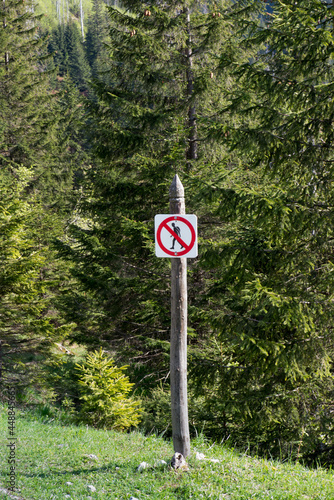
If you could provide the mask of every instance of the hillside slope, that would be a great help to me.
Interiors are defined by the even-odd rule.
[[[167,465],[159,464],[159,460],[169,461],[173,453],[172,444],[154,436],[146,437],[137,432],[128,434],[97,430],[86,427],[63,426],[45,417],[43,422],[23,412],[15,412],[15,450],[5,445],[12,442],[7,427],[8,418],[7,409],[1,407],[0,426],[2,438],[1,455],[0,498],[22,498],[26,500],[62,499],[66,498],[75,500],[91,498],[98,499],[129,500],[131,496],[139,500],[150,499],[225,499],[235,500],[262,499],[285,500],[334,500],[334,475],[332,471],[310,470],[299,464],[282,463],[250,457],[223,446],[209,444],[200,438],[192,442],[192,456],[188,459],[189,471],[176,472]],[[18,489],[15,494],[6,492],[10,467],[8,460],[11,450],[15,456],[15,479]],[[149,466],[141,472],[137,471],[139,464],[145,461]]]

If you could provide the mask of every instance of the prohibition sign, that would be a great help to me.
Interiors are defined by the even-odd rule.
[[[188,215],[184,216],[178,215],[156,215],[156,255],[159,257],[197,257],[197,217],[194,215]],[[181,248],[178,250],[173,248],[176,241]],[[169,248],[169,238],[172,238],[173,243],[172,248]],[[181,231],[179,226],[181,226],[182,230]]]

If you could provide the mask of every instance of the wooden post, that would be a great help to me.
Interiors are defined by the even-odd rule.
[[[187,258],[171,258],[171,324],[170,359],[171,401],[172,423],[172,430],[174,451],[181,453],[186,458],[190,453],[190,444],[188,414],[187,389]],[[169,189],[170,207],[170,214],[185,214],[184,188],[177,174],[175,176]]]

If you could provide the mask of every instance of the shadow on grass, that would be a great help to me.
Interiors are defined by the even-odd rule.
[[[20,476],[31,478],[37,477],[42,479],[56,476],[73,475],[77,476],[86,474],[91,473],[105,473],[107,472],[112,473],[116,473],[120,475],[125,471],[133,473],[137,472],[138,464],[134,465],[130,464],[125,465],[118,462],[112,462],[106,465],[99,467],[89,467],[84,468],[62,471],[51,471],[44,473],[25,473],[21,472]],[[164,468],[153,468],[148,468],[148,470],[156,472],[164,470]],[[116,467],[120,469],[116,471]]]
[[[61,471],[56,471],[52,472],[52,471],[44,473],[25,473],[21,472],[19,476],[34,478],[32,477],[47,478],[55,476],[70,475],[78,475],[90,473],[95,472],[99,472],[103,473],[108,472],[119,472],[115,470],[117,466],[124,470],[124,464],[123,466],[118,463],[113,463],[104,466],[98,467],[84,468],[71,470]]]

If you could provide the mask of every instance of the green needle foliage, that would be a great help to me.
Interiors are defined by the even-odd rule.
[[[248,54],[239,51],[231,25],[225,18],[226,4],[221,2],[216,7],[204,6],[199,2],[154,2],[149,5],[144,2],[122,2],[122,9],[109,6],[110,32],[109,46],[110,50],[109,72],[94,82],[95,97],[90,106],[89,130],[93,149],[98,159],[88,174],[85,194],[81,208],[81,220],[71,228],[71,241],[61,245],[61,253],[76,263],[73,272],[82,285],[68,299],[68,314],[78,325],[75,337],[76,341],[94,344],[103,342],[114,350],[122,360],[132,360],[131,367],[143,391],[168,375],[170,311],[170,265],[168,260],[156,258],[154,254],[154,214],[168,212],[168,191],[176,170],[185,184],[190,176],[208,180],[215,172],[229,170],[236,161],[216,139],[209,138],[209,130],[229,123],[229,118],[219,116],[218,111],[223,104],[226,90],[234,85],[227,72],[219,74],[219,56],[222,52],[246,59]],[[196,301],[205,301],[206,280],[212,277],[202,272],[197,260],[190,266],[191,314],[196,315]],[[195,203],[195,193],[190,183],[186,190],[187,212],[195,211],[202,219],[203,236],[207,231],[213,237],[212,219],[203,202]],[[197,325],[192,338],[208,337],[208,328],[196,317]]]
[[[28,361],[32,361],[35,351],[46,352],[54,330],[50,321],[44,314],[46,303],[44,296],[46,290],[45,283],[39,279],[41,269],[45,263],[45,252],[39,248],[31,229],[33,221],[38,214],[38,204],[33,205],[31,199],[29,203],[22,200],[22,194],[31,177],[31,172],[22,167],[19,171],[20,179],[15,181],[6,171],[1,171],[0,180],[1,199],[0,204],[0,326],[1,354],[4,379],[0,380],[14,381],[22,386],[34,381],[34,367],[29,365]]]
[[[57,73],[62,77],[70,76],[72,80],[81,91],[87,90],[87,81],[89,78],[89,67],[85,55],[84,48],[80,32],[77,24],[73,22],[59,25],[52,31],[49,43],[49,51],[53,53],[54,63],[57,67]]]
[[[64,338],[71,327],[64,321],[55,304],[55,299],[68,279],[68,264],[56,259],[51,247],[52,238],[61,235],[66,217],[73,206],[74,160],[79,157],[82,150],[78,143],[78,134],[73,132],[74,114],[80,114],[79,104],[70,86],[61,93],[51,88],[50,78],[52,73],[47,70],[50,59],[46,49],[46,37],[40,32],[39,17],[35,15],[34,3],[9,0],[1,3],[0,10],[1,25],[0,36],[0,110],[1,230],[1,324],[4,361],[10,377],[20,381],[21,385],[29,384],[43,396],[44,379],[37,374],[54,341]]]
[[[140,403],[128,395],[134,385],[124,373],[126,366],[119,367],[115,366],[114,361],[103,352],[102,347],[100,350],[88,355],[84,364],[77,366],[81,394],[80,398],[83,402],[80,411],[80,420],[99,428],[112,428],[122,430],[137,426],[140,421]]]
[[[72,225],[68,242],[60,244],[61,254],[74,261],[73,272],[81,286],[66,297],[67,313],[78,326],[72,338],[85,343],[110,345],[120,359],[130,361],[137,385],[144,394],[168,377],[170,279],[168,260],[154,258],[153,215],[168,211],[168,188],[176,170],[186,186],[187,211],[198,214],[201,239],[200,258],[189,264],[189,367],[191,388],[202,404],[195,425],[216,437],[230,437],[239,444],[247,442],[263,451],[287,454],[292,450],[305,456],[332,444],[332,299],[333,277],[332,250],[332,59],[332,29],[329,5],[317,2],[275,3],[277,14],[265,15],[263,1],[244,1],[208,6],[198,2],[123,2],[122,9],[110,7],[110,73],[94,83],[95,98],[90,103],[89,133],[97,160],[88,173],[85,193],[78,222]]]
[[[85,48],[88,62],[90,66],[93,78],[102,78],[103,73],[108,71],[109,55],[106,45],[108,41],[108,35],[109,27],[107,10],[105,2],[102,0],[94,0],[93,3],[92,10],[88,18],[87,25],[87,33],[85,39]]]
[[[224,240],[215,242],[206,252],[217,269],[217,278],[211,289],[211,312],[201,312],[218,334],[219,342],[209,364],[202,360],[202,374],[207,377],[207,388],[213,378],[217,380],[216,397],[207,401],[217,422],[223,414],[222,425],[240,435],[242,440],[260,441],[260,447],[277,451],[284,442],[283,453],[290,446],[314,457],[333,446],[333,425],[331,417],[333,406],[333,162],[333,4],[318,1],[272,2],[274,10],[263,25],[254,18],[243,18],[239,25],[246,35],[243,46],[264,47],[256,57],[238,66],[232,63],[240,85],[230,95],[231,104],[223,111],[237,115],[240,121],[229,133],[230,146],[244,159],[244,180],[230,178],[230,184],[218,177],[199,191],[210,203],[221,221],[228,221]],[[245,7],[257,2],[237,2],[235,8],[239,15],[246,14]],[[231,67],[231,62],[222,57],[222,67]]]
[[[34,164],[39,166],[44,156],[44,149],[48,147],[50,139],[50,126],[53,121],[50,116],[50,103],[52,99],[46,88],[49,76],[46,70],[47,58],[45,47],[45,37],[39,36],[39,16],[34,15],[34,2],[27,2],[9,0],[1,3],[0,14],[1,29],[0,36],[0,49],[1,53],[0,74],[0,160],[2,165],[9,166],[15,170],[16,166],[22,164],[28,167]]]
[[[59,203],[61,198],[68,198],[73,182],[73,164],[68,154],[69,140],[69,125],[73,123],[73,118],[68,115],[73,112],[73,103],[68,102],[67,107],[72,109],[64,111],[64,96],[52,89],[50,80],[54,72],[49,70],[52,58],[47,50],[47,35],[40,30],[39,17],[34,14],[34,3],[8,1],[1,3],[0,14],[2,26],[0,34],[0,49],[2,56],[0,62],[0,162],[1,167],[10,168],[14,175],[18,167],[24,166],[32,169],[33,175],[27,188],[27,194],[32,193],[47,206],[53,209]],[[63,116],[66,115],[66,131]]]

